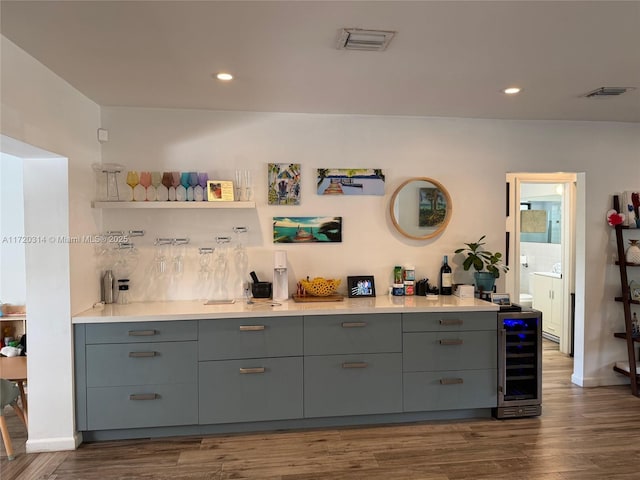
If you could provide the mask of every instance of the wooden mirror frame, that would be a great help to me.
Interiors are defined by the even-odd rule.
[[[403,182],[394,192],[391,198],[389,208],[390,216],[393,224],[399,233],[408,238],[419,240],[424,240],[432,238],[442,233],[447,226],[451,218],[452,212],[452,202],[449,194],[442,184],[435,180],[427,177],[413,177]],[[414,182],[425,182],[431,184],[441,192],[444,197],[446,202],[445,217],[443,221],[433,231],[429,226],[429,233],[422,235],[417,235],[402,227],[396,217],[395,206],[399,195],[405,187]],[[416,196],[416,202],[418,205],[417,212],[419,212],[419,200]],[[420,228],[419,225],[416,229]]]

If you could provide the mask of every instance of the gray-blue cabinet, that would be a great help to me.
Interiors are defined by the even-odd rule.
[[[200,320],[134,322],[75,325],[76,420],[78,429],[94,440],[278,428],[294,428],[358,423],[412,421],[441,417],[444,411],[467,412],[471,415],[497,407],[497,317],[495,312],[449,312],[392,313],[273,316]]]
[[[446,312],[440,313],[430,312],[421,314],[415,313],[403,315],[403,404],[405,412],[437,411],[448,410],[490,408],[496,407],[497,403],[498,374],[497,345],[497,315],[491,312]]]

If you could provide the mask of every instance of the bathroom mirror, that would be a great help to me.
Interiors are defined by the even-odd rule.
[[[415,177],[403,182],[393,193],[390,204],[390,213],[391,219],[398,232],[409,238],[421,240],[431,238],[440,234],[446,227],[450,220],[452,211],[452,203],[448,191],[438,182],[428,177]]]

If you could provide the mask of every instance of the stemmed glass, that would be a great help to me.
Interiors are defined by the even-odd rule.
[[[235,195],[235,200],[239,202],[242,198],[241,199],[243,188],[243,171],[241,170],[235,170],[235,181],[234,185]]]
[[[252,190],[251,179],[251,171],[249,170],[244,170],[243,175],[244,176],[243,181],[243,185],[244,189],[243,194],[243,200],[246,201],[250,201],[251,199]]]
[[[187,200],[190,201],[194,201],[195,199],[195,188],[198,184],[198,176],[197,172],[190,172],[188,173],[189,177],[189,185],[187,188]]]
[[[128,200],[134,200],[134,189],[139,183],[139,177],[137,172],[135,171],[128,171],[127,173],[126,182],[128,186],[129,184],[130,190],[128,197]]]
[[[176,188],[176,201],[187,201],[187,188],[189,185],[189,176],[188,172],[182,172],[180,176],[180,184]]]
[[[151,172],[151,186],[147,188],[147,201],[154,201],[158,200],[158,188],[161,184],[162,174],[159,172],[153,171],[155,172]]]
[[[208,174],[205,172],[199,172],[198,175],[198,185],[195,189],[194,193],[194,197],[197,201],[199,199],[195,198],[197,192],[201,192],[197,195],[201,195],[200,201],[201,200],[205,201],[208,200],[207,194],[207,190]]]
[[[151,185],[151,173],[147,171],[144,171],[140,173],[139,189],[138,186],[134,187],[134,201],[147,201],[147,195],[148,189]]]
[[[177,188],[180,184],[180,172],[174,172],[176,171],[172,172],[171,173],[172,178],[171,187],[169,187],[169,201],[173,201],[177,200]]]
[[[169,201],[169,189],[172,183],[172,176],[171,172],[163,172],[162,177],[161,184],[157,188],[157,197],[158,201]]]

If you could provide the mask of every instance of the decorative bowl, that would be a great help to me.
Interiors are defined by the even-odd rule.
[[[334,294],[341,281],[340,279],[326,279],[321,277],[317,277],[310,281],[308,280],[301,280],[300,282],[304,288],[306,293],[313,296],[328,296]]]

